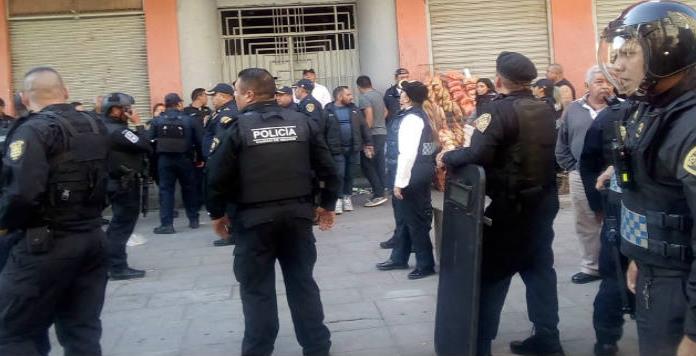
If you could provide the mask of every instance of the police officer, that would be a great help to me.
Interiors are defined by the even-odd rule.
[[[209,120],[212,113],[208,105],[208,97],[206,94],[206,90],[202,88],[195,88],[191,94],[191,104],[183,110],[184,114],[188,115],[193,119],[193,123],[196,127],[197,131],[201,135],[198,139],[202,142],[203,139],[205,123]],[[203,205],[205,200],[203,187],[204,185],[204,166],[194,168],[194,183],[196,191],[197,205],[199,211]],[[204,161],[203,157],[196,160]]]
[[[3,161],[2,190],[0,197],[0,230],[5,234],[19,234],[22,238],[12,247],[11,256],[0,275],[0,355],[47,355],[50,349],[47,336],[48,327],[55,323],[59,341],[67,355],[100,355],[101,322],[99,317],[103,304],[107,280],[106,239],[101,227],[101,213],[105,205],[108,144],[106,129],[101,121],[91,113],[79,112],[65,102],[68,97],[67,91],[59,74],[51,68],[41,67],[30,70],[24,77],[23,97],[32,113],[11,135]]]
[[[388,123],[392,119],[397,117],[400,111],[400,98],[402,90],[400,86],[401,82],[409,79],[409,71],[405,68],[400,68],[395,71],[394,76],[395,84],[388,88],[384,96],[384,102],[388,112],[386,119]]]
[[[280,108],[274,100],[275,84],[272,75],[264,69],[250,68],[239,72],[234,95],[241,114],[223,134],[219,144],[214,147],[208,163],[208,207],[215,232],[220,236],[225,236],[230,225],[236,236],[234,271],[239,284],[246,325],[241,355],[271,355],[278,329],[275,281],[275,262],[279,261],[284,278],[288,301],[297,337],[305,355],[329,355],[330,334],[323,322],[324,316],[318,287],[312,276],[313,267],[317,257],[312,227],[315,212],[312,205],[313,183],[312,170],[323,184],[320,207],[316,210],[321,230],[332,228],[335,215],[333,211],[337,198],[338,180],[333,161],[326,145],[312,120],[297,112]],[[232,216],[225,215],[228,203],[236,204],[237,209]]]
[[[428,96],[428,88],[419,81],[404,83],[401,98],[402,112],[390,124],[386,145],[387,176],[393,187],[393,205],[396,224],[396,243],[388,260],[376,265],[379,270],[408,269],[408,261],[413,247],[416,253],[416,268],[408,275],[408,279],[419,279],[434,274],[434,258],[429,234],[432,222],[431,184],[435,169],[435,148],[430,120],[421,106]]]
[[[297,105],[301,113],[303,113],[313,119],[317,122],[321,122],[323,112],[321,103],[312,96],[311,93],[314,88],[314,84],[311,80],[303,79],[297,82],[293,87],[295,90],[295,96],[299,102]]]
[[[135,102],[131,96],[121,93],[111,93],[105,97],[102,107],[104,114],[104,120],[109,134],[110,150],[108,165],[109,170],[108,195],[112,208],[113,216],[106,231],[109,244],[108,248],[110,264],[109,275],[112,280],[121,280],[145,277],[145,271],[130,268],[127,261],[126,244],[134,229],[138,219],[141,201],[141,184],[148,184],[143,181],[146,168],[145,164],[146,156],[152,153],[152,148],[138,114],[132,110],[132,106]],[[128,128],[128,123],[135,125],[135,131]]]
[[[277,104],[282,107],[290,110],[299,111],[297,104],[293,100],[294,96],[292,87],[284,86],[277,89],[275,96]]]
[[[549,106],[535,99],[530,89],[530,83],[538,75],[535,66],[527,57],[515,52],[501,52],[496,61],[496,86],[502,95],[490,102],[476,120],[470,147],[440,154],[443,164],[453,167],[471,163],[484,166],[487,179],[486,194],[492,199],[484,214],[492,220],[492,226],[484,226],[483,239],[478,337],[478,355],[490,355],[491,340],[496,337],[501,312],[512,276],[519,272],[527,288],[528,314],[534,325],[534,335],[523,341],[515,341],[510,344],[511,351],[516,354],[563,355],[559,339],[556,275],[553,265],[552,243],[554,236],[552,225],[559,208],[554,169],[554,148],[556,137],[554,118]]]
[[[173,219],[175,187],[177,179],[181,186],[182,196],[189,222],[189,227],[195,229],[199,227],[198,205],[195,194],[194,178],[194,159],[201,156],[200,134],[196,132],[196,128],[191,117],[185,115],[180,111],[183,107],[181,98],[175,92],[165,95],[165,112],[151,121],[150,134],[150,139],[156,141],[156,149],[159,180],[160,226],[154,229],[154,234],[174,234]],[[195,166],[202,166],[203,162],[197,161]]]
[[[640,355],[674,355],[681,340],[680,355],[696,355],[696,294],[693,285],[696,280],[696,269],[693,265],[694,217],[696,210],[696,90],[696,10],[680,3],[668,1],[641,2],[626,9],[618,18],[608,24],[601,36],[598,56],[602,69],[620,92],[641,103],[628,115],[618,133],[624,144],[614,165],[622,185],[621,250],[631,261],[627,275],[628,288],[636,293],[636,315]]]
[[[219,83],[213,88],[206,91],[206,95],[211,96],[211,100],[215,111],[210,119],[206,124],[205,128],[205,132],[202,144],[203,155],[207,158],[211,148],[213,140],[225,126],[230,124],[232,119],[236,117],[238,113],[238,109],[234,99],[234,89],[231,85],[224,83]]]

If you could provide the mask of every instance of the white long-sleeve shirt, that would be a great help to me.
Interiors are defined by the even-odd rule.
[[[324,86],[320,84],[316,83],[314,83],[314,88],[312,92],[312,96],[318,101],[321,103],[322,107],[325,107],[327,104],[332,102],[333,100],[332,96],[328,89]]]
[[[399,153],[397,161],[397,166],[394,186],[400,188],[405,188],[410,184],[411,172],[417,158],[421,137],[424,127],[423,121],[420,117],[413,114],[407,114],[402,120],[398,133],[398,145]]]

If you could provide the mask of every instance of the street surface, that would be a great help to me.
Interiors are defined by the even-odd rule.
[[[147,269],[146,279],[130,281],[109,282],[106,301],[102,315],[104,331],[102,341],[103,353],[108,356],[220,356],[239,355],[244,326],[239,288],[232,271],[233,247],[212,247],[214,238],[207,217],[203,216],[201,229],[189,230],[185,217],[175,220],[176,235],[153,235],[152,230],[158,223],[158,212],[154,212],[140,221],[135,232],[148,239],[145,244],[129,248],[129,262],[133,267]],[[433,336],[438,276],[417,281],[407,281],[408,270],[384,272],[376,270],[374,264],[388,258],[389,251],[380,249],[377,242],[387,239],[394,228],[390,202],[375,208],[362,208],[366,196],[354,198],[356,211],[339,216],[335,228],[328,232],[317,232],[318,261],[314,272],[321,290],[327,324],[332,333],[332,356],[411,356],[434,355]],[[592,324],[592,304],[599,282],[575,286],[569,279],[578,270],[579,252],[573,226],[572,212],[566,196],[562,201],[562,208],[555,222],[556,239],[554,246],[559,283],[560,325],[562,343],[568,356],[590,356],[595,339]],[[509,355],[508,342],[529,336],[531,328],[526,315],[525,290],[520,278],[515,277],[502,314],[499,338],[494,342],[493,355]],[[295,338],[279,269],[277,269],[280,328],[274,355],[282,356],[303,354]],[[637,355],[635,324],[628,321],[620,355]],[[54,348],[51,355],[62,355],[62,350],[52,334]]]

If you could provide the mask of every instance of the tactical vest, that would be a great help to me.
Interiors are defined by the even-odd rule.
[[[503,185],[489,190],[506,195],[505,199],[516,200],[527,194],[547,190],[555,184],[555,151],[556,135],[555,122],[551,110],[546,103],[531,98],[523,97],[514,99],[512,106],[517,118],[518,128],[518,134],[516,140],[504,150],[504,165],[494,172],[491,177],[492,185]]]
[[[105,205],[107,174],[106,160],[108,153],[108,142],[105,129],[96,118],[87,113],[78,113],[79,116],[67,118],[61,113],[46,111],[39,113],[42,118],[53,121],[61,128],[63,140],[63,148],[61,152],[49,159],[49,168],[47,203],[44,208],[46,220],[52,225],[64,225],[72,223],[79,224],[90,219],[99,218]]]
[[[113,179],[119,179],[125,175],[142,174],[145,168],[144,153],[135,153],[132,151],[122,151],[114,148],[110,148],[108,158],[108,163],[109,177]],[[116,122],[109,118],[104,119],[108,134],[109,133],[110,137],[115,133],[119,134],[124,130],[128,130],[127,125]]]
[[[186,136],[186,126],[182,115],[170,116],[163,114],[163,119],[161,123],[155,127],[157,140],[157,153],[184,153],[189,150],[188,143]]]
[[[386,163],[390,172],[395,172],[398,160],[399,152],[399,144],[398,140],[400,127],[405,117],[410,114],[416,115],[422,120],[424,125],[419,144],[418,151],[414,165],[411,172],[411,183],[420,183],[431,182],[434,173],[435,163],[435,159],[434,155],[437,149],[436,145],[433,141],[433,133],[427,113],[420,107],[413,107],[409,109],[401,111],[393,120],[389,127],[385,145],[386,147]]]
[[[246,112],[237,120],[242,143],[239,155],[239,165],[241,180],[238,203],[245,204],[253,204],[308,197],[312,194],[312,173],[310,157],[310,142],[311,132],[305,117],[298,113],[283,110],[281,111],[255,112]]]
[[[696,107],[696,94],[690,93],[691,97],[680,101],[680,106],[685,108],[681,110],[674,110],[670,106],[657,113],[646,112],[646,105],[642,104],[626,122],[621,134],[625,136],[627,149],[630,153],[630,171],[633,183],[623,189],[621,216],[622,253],[632,259],[657,267],[670,269],[689,270],[692,259],[691,242],[691,230],[694,222],[686,200],[681,182],[673,175],[661,175],[658,182],[655,176],[658,149],[667,138],[669,123],[685,116],[683,112]]]

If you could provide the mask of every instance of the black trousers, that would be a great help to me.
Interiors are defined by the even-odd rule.
[[[137,182],[133,182],[128,188],[117,190],[109,193],[113,216],[106,231],[108,243],[109,267],[114,270],[128,267],[126,248],[127,241],[133,232],[138,219],[140,207],[140,188]]]
[[[181,187],[181,193],[187,216],[190,221],[198,219],[199,215],[199,206],[197,206],[198,198],[196,196],[196,189],[194,185],[194,166],[192,161],[187,155],[181,154],[159,154],[158,159],[159,186],[160,220],[162,226],[166,226],[173,225],[173,214],[175,203],[175,186],[177,179]]]
[[[628,290],[624,282],[619,282],[618,272],[625,276],[628,260],[619,253],[621,270],[617,271],[615,256],[617,251],[616,243],[609,240],[608,224],[605,220],[600,237],[601,243],[599,258],[599,271],[602,278],[597,295],[594,301],[593,321],[597,342],[603,344],[615,344],[620,340],[623,334],[624,317],[622,293],[628,298],[629,306],[633,307],[635,299],[633,294]],[[607,204],[605,209],[610,210],[605,213],[614,217],[620,216],[620,204]]]
[[[373,193],[373,198],[378,197],[383,197],[386,185],[387,187],[385,173],[386,175],[385,162],[385,145],[386,135],[372,135],[372,137],[374,148],[374,156],[370,159],[365,156],[364,152],[361,152],[361,165],[363,173],[370,183]]]
[[[242,356],[264,356],[272,354],[279,327],[275,281],[275,262],[279,262],[283,275],[288,301],[296,335],[305,355],[327,355],[331,344],[329,329],[323,324],[324,316],[319,289],[313,277],[313,269],[317,256],[311,220],[293,217],[276,217],[273,221],[250,227],[235,227],[236,241],[234,265],[234,273],[239,283],[245,319],[245,329],[242,347]]]
[[[559,321],[558,308],[557,277],[554,267],[554,257],[552,246],[554,237],[553,222],[559,209],[558,196],[554,193],[542,195],[534,206],[523,206],[524,212],[519,216],[507,216],[492,203],[488,212],[497,210],[500,214],[494,212],[490,216],[494,222],[492,227],[484,227],[483,240],[483,266],[481,283],[477,351],[478,355],[489,355],[492,340],[496,338],[500,321],[500,317],[513,275],[519,273],[526,287],[526,299],[529,319],[534,325],[535,333],[546,338],[550,343],[557,342],[559,337],[558,325]],[[526,254],[529,259],[517,262],[519,267],[510,265],[500,271],[490,272],[491,268],[506,265],[507,261],[514,261],[515,249],[520,254]],[[505,250],[505,245],[511,245],[515,239],[524,239],[523,231],[529,232],[527,246],[516,247],[510,250]]]
[[[684,324],[687,307],[686,286],[688,279],[688,272],[683,272],[660,269],[638,264],[639,271],[636,286],[636,319],[639,341],[640,356],[674,356],[679,344],[684,335]]]
[[[195,205],[198,211],[204,206],[206,197],[205,188],[205,183],[206,185],[205,178],[204,167],[194,167],[194,181],[196,196],[195,196],[197,200]]]
[[[410,185],[402,190],[403,200],[394,198],[392,199],[396,224],[396,237],[395,246],[392,250],[391,256],[391,260],[397,263],[407,264],[413,247],[415,249],[416,259],[416,268],[426,270],[434,268],[434,262],[433,249],[429,233],[431,228],[433,216],[432,209],[430,183]]]
[[[47,355],[50,349],[47,336],[49,327],[54,323],[59,342],[64,347],[65,355],[72,356],[83,355],[87,356],[102,355],[100,346],[101,328],[100,313],[103,306],[107,277],[106,237],[100,228],[91,231],[78,233],[56,232],[55,244],[52,250],[43,254],[30,254],[24,238],[12,247],[8,261],[0,274],[0,356],[24,356]]]

